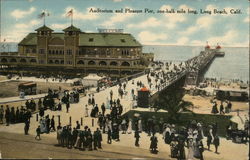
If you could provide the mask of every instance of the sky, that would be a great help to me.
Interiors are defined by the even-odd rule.
[[[50,15],[45,18],[46,25],[54,30],[54,32],[60,32],[71,24],[71,20],[66,15],[69,10],[73,9],[73,24],[84,32],[98,32],[97,28],[114,29],[123,29],[125,33],[130,33],[140,42],[145,45],[187,45],[194,46],[205,45],[207,41],[211,45],[215,45],[218,43],[223,46],[242,46],[249,47],[249,2],[246,0],[196,0],[191,1],[189,0],[1,0],[1,41],[10,42],[19,42],[29,33],[43,25],[43,20],[38,18],[38,15],[44,11],[48,12]],[[113,13],[94,13],[89,11],[98,9],[107,10],[113,10]],[[136,10],[142,10],[142,13],[124,13],[125,9]],[[214,9],[220,11],[224,10],[229,14],[215,14]],[[201,15],[200,9],[208,11],[209,12]],[[123,13],[114,13],[118,9],[123,9]],[[175,13],[166,13],[167,9],[169,11],[174,8]],[[187,13],[189,9],[191,11],[197,10],[197,14],[191,13]],[[229,11],[237,11],[241,10],[239,14],[234,14]],[[154,11],[144,13],[146,8]],[[185,13],[177,13],[177,10],[185,11]],[[159,9],[161,12],[165,13],[158,13]]]

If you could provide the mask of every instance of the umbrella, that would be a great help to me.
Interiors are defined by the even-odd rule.
[[[135,117],[140,117],[140,114],[139,113],[135,113],[134,116]]]
[[[244,130],[244,119],[243,121],[242,117],[238,116],[234,116],[229,120],[237,124],[238,129],[240,130]]]

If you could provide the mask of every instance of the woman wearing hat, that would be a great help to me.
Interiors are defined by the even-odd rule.
[[[193,138],[194,152],[194,157],[199,158],[200,158],[200,153],[198,143],[197,139],[198,141],[198,131],[196,130],[194,130],[193,134],[194,140]]]
[[[197,123],[198,137],[199,139],[203,139],[204,137],[203,129],[201,123]]]

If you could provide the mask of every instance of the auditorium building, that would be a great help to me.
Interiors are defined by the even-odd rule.
[[[1,72],[6,73],[18,73],[47,74],[54,75],[52,74],[81,75],[86,75],[90,73],[104,74],[113,77],[122,77],[144,71],[144,70],[148,68],[149,63],[154,60],[154,54],[142,53],[142,46],[131,34],[122,32],[122,30],[108,29],[100,29],[98,33],[87,33],[83,32],[78,28],[72,25],[60,32],[55,32],[50,28],[45,25],[37,29],[36,29],[34,33],[29,33],[18,45],[18,52],[1,53],[0,57],[1,63]]]

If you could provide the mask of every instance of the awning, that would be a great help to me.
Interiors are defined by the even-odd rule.
[[[229,120],[237,124],[239,130],[244,130],[244,124],[245,122],[242,117],[238,116],[234,116]]]
[[[142,87],[140,91],[149,91],[146,87],[143,87],[143,89]]]

